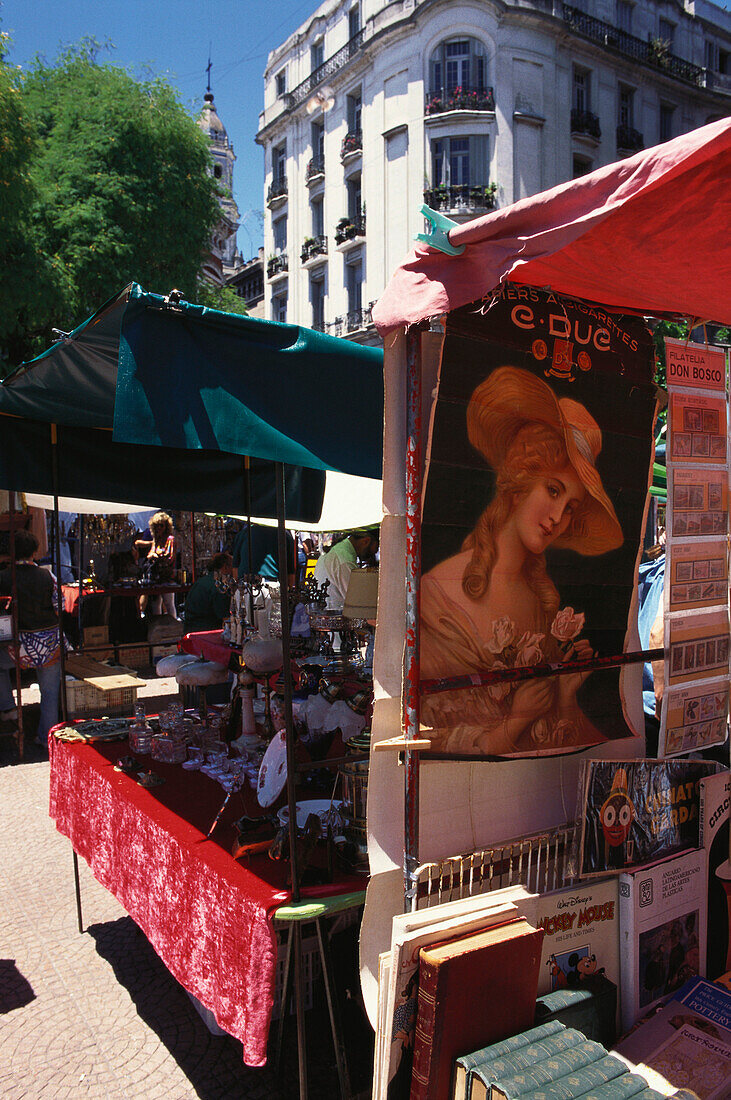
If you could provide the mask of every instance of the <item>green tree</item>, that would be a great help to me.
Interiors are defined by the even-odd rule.
[[[216,287],[205,281],[199,280],[198,286],[192,301],[200,305],[210,308],[240,315],[246,315],[248,311],[244,299],[238,296],[236,292],[230,287]]]
[[[98,63],[98,44],[87,41],[63,53],[52,67],[39,60],[20,83],[22,115],[36,135],[27,175],[31,197],[29,236],[40,264],[33,293],[40,287],[55,326],[69,330],[129,281],[136,280],[149,290],[166,293],[174,286],[195,302],[201,259],[219,214],[207,140],[165,80],[136,81],[125,69]],[[24,311],[13,333],[0,331],[0,344],[9,349],[15,362],[38,351],[50,341],[48,309]]]

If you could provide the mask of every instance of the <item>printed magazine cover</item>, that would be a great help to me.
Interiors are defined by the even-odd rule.
[[[642,865],[686,848],[696,848],[699,843],[699,780],[719,770],[719,764],[695,761],[639,759],[626,761],[584,761],[580,775],[577,809],[578,833],[578,872],[580,876],[590,876]]]
[[[596,881],[540,896],[538,906],[537,926],[545,931],[542,952],[542,964],[538,990],[539,995],[567,988],[591,988],[600,979],[604,978],[617,985],[619,981],[619,938],[618,887],[616,877],[602,881]]]

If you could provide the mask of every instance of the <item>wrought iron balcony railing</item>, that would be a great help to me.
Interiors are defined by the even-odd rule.
[[[339,336],[343,336],[359,330],[367,328],[373,324],[371,313],[372,302],[368,307],[350,311],[344,316],[336,317],[334,321],[329,323],[326,328],[331,335]]]
[[[571,109],[571,130],[572,134],[584,134],[596,139],[601,139],[601,130],[598,116],[588,110]]]
[[[366,219],[364,214],[351,219],[342,219],[338,224],[335,231],[335,240],[337,246],[357,237],[361,237],[365,236],[366,228]]]
[[[617,149],[626,150],[636,152],[644,148],[644,135],[631,127],[624,125],[618,125],[616,131],[616,139]]]
[[[425,112],[427,116],[455,110],[494,111],[495,107],[493,87],[474,88],[467,85],[460,85],[453,88],[446,88],[432,89],[425,98]]]
[[[344,138],[341,145],[341,158],[349,154],[362,151],[362,130],[357,130],[349,131]]]
[[[359,31],[338,51],[314,70],[309,76],[284,97],[286,108],[292,110],[307,100],[314,90],[326,80],[331,78],[351,60],[362,48],[365,32],[364,28]]]
[[[698,86],[705,86],[705,70],[669,52],[667,44],[658,39],[644,41],[629,33],[593,17],[577,8],[563,3],[563,18],[572,30],[584,36],[634,60],[661,70],[670,76],[681,79]]]
[[[315,156],[309,160],[306,170],[306,182],[308,183],[317,178],[325,174],[325,167],[324,156]]]
[[[271,279],[278,275],[288,271],[288,257],[286,253],[281,253],[269,258],[267,265],[267,277]]]
[[[307,238],[303,243],[301,254],[301,262],[304,263],[316,256],[321,255],[327,255],[328,249],[328,242],[326,236],[315,236],[317,237]]]
[[[274,178],[268,189],[267,196],[267,202],[270,203],[278,198],[286,196],[288,189],[286,175]]]
[[[456,211],[484,211],[494,209],[495,201],[496,185],[492,184],[485,185],[440,185],[424,191],[424,202],[433,209],[441,212]]]

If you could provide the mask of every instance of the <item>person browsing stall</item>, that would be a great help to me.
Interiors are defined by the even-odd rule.
[[[155,583],[164,584],[173,581],[177,550],[173,521],[167,513],[160,511],[153,515],[149,524],[151,539],[137,539],[134,544],[138,551],[146,554],[146,563],[150,564],[151,578]],[[166,592],[159,596],[153,596],[152,613],[158,615],[161,611],[161,604],[165,611],[174,618],[177,617],[174,593]],[[147,603],[147,596],[142,596],[141,601],[141,610],[146,610],[142,603]]]
[[[35,668],[41,694],[40,718],[35,741],[43,747],[47,746],[49,730],[58,722],[59,699],[61,676],[60,648],[61,642],[56,604],[56,579],[50,572],[40,567],[33,559],[39,545],[37,538],[30,531],[20,530],[15,535],[17,611],[21,668]],[[12,645],[0,649],[0,719],[13,722],[17,717],[9,670],[15,666],[15,653]],[[12,569],[8,566],[0,572],[0,595],[12,594]]]
[[[342,611],[345,601],[350,577],[359,560],[366,561],[375,557],[379,543],[378,533],[373,531],[362,533],[353,533],[334,545],[330,550],[319,558],[315,566],[314,577],[319,586],[328,580],[327,609]]]
[[[183,616],[186,632],[190,633],[217,630],[221,628],[224,620],[229,615],[230,605],[230,595],[228,590],[222,591],[217,584],[217,574],[226,579],[232,575],[232,556],[224,552],[214,556],[210,563],[209,572],[194,582],[186,599]]]

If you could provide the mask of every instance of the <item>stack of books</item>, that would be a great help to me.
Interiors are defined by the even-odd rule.
[[[454,1068],[451,1100],[594,1100],[657,1100],[669,1094],[649,1087],[646,1077],[638,1072],[633,1072],[624,1060],[611,1054],[599,1043],[587,1040],[581,1032],[552,1021],[457,1059]]]

